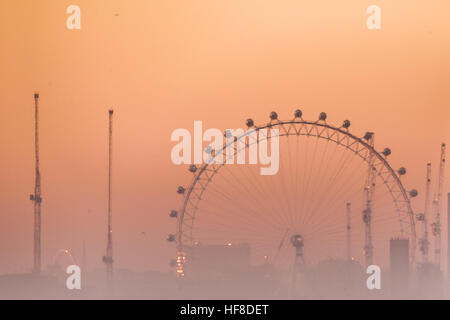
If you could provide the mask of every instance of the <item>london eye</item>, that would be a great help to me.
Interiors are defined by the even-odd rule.
[[[253,265],[269,264],[282,272],[292,273],[293,259],[311,267],[327,259],[336,259],[358,261],[363,265],[377,264],[383,266],[387,265],[389,252],[389,238],[408,238],[410,242],[410,261],[415,261],[416,237],[414,214],[410,199],[418,195],[416,189],[405,189],[402,178],[408,171],[400,165],[395,168],[388,161],[391,151],[387,146],[378,151],[375,147],[375,133],[367,132],[361,138],[350,132],[351,123],[347,119],[337,126],[328,122],[327,113],[321,112],[316,120],[305,120],[301,110],[296,110],[290,120],[280,120],[276,112],[270,113],[268,124],[256,125],[252,118],[245,121],[249,131],[254,131],[260,136],[264,129],[276,129],[279,140],[279,170],[277,174],[264,176],[259,174],[260,165],[240,164],[220,164],[213,161],[200,165],[189,165],[192,178],[190,185],[178,187],[177,191],[182,198],[180,208],[172,210],[168,215],[176,220],[176,232],[169,234],[168,241],[176,243],[176,266],[178,274],[183,277],[185,273],[184,267],[195,257],[195,248],[204,245],[232,246],[246,243],[250,248],[250,260]],[[212,153],[212,159],[223,153],[229,144],[233,144],[234,157],[262,141],[250,137],[247,133],[225,143],[220,152]],[[268,144],[274,135],[265,135]]]

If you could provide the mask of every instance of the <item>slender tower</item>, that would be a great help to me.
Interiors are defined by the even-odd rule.
[[[447,280],[450,284],[450,232],[449,234],[450,226],[450,193],[448,193],[447,196],[448,196],[447,207],[447,279],[449,280]]]
[[[374,162],[375,158],[372,150],[368,150],[370,151],[368,162],[369,162],[367,174],[367,179],[364,191],[364,208],[362,216],[365,227],[365,244],[364,248],[365,264],[366,267],[372,265],[373,259],[373,249],[371,227],[372,205],[372,201],[375,185],[375,173]],[[374,145],[374,134],[371,132],[367,132],[364,137],[372,149]]]
[[[112,125],[113,111],[111,108],[109,111],[109,151],[108,174],[108,218],[107,239],[107,243],[106,254],[103,258],[103,261],[106,265],[107,278],[108,284],[112,284],[113,274],[113,256],[112,233],[112,229],[111,225],[112,221],[111,202],[111,189],[112,167]]]
[[[86,255],[86,249],[85,240],[83,240],[82,245],[82,267],[85,272],[87,268]]]
[[[39,93],[34,93],[35,107],[35,183],[34,194],[30,194],[30,200],[32,200],[34,204],[34,258],[33,273],[39,274],[41,270],[41,204],[42,200],[41,195],[41,183],[39,165],[39,138],[38,115],[39,97]]]
[[[299,234],[294,234],[291,238],[291,243],[295,249],[296,252],[294,262],[292,275],[291,286],[289,294],[289,298],[291,299],[295,299],[297,294],[297,273],[302,272],[303,267],[305,263],[303,253],[304,241],[303,237]]]
[[[435,261],[440,269],[441,257],[441,225],[440,218],[442,191],[444,179],[445,157],[445,152],[446,146],[443,142],[441,146],[441,151],[439,172],[438,191],[433,202],[433,205],[435,213],[435,221],[432,225],[432,231],[435,238]]]
[[[423,240],[422,238],[420,242],[420,246],[423,256],[423,261],[424,263],[428,263],[428,249],[429,245],[428,234],[428,220],[430,201],[431,176],[431,163],[427,163],[427,169],[426,186],[425,203],[424,207],[423,228],[424,228],[423,233]]]
[[[83,286],[84,288],[86,283],[87,267],[86,250],[85,240],[83,240],[82,245],[82,271],[83,275],[82,280]]]
[[[347,261],[351,261],[352,260],[351,249],[351,203],[349,202],[347,202],[346,207],[346,211],[347,225],[346,229],[347,235]]]

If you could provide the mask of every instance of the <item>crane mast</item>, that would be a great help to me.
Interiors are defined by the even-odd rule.
[[[112,108],[109,112],[109,146],[108,169],[108,209],[107,243],[106,254],[103,258],[103,261],[106,265],[106,269],[107,281],[109,285],[112,283],[113,275],[113,255],[112,232],[112,213],[111,209],[112,201],[111,194],[112,164],[112,126],[113,112]]]
[[[347,202],[346,207],[346,211],[347,225],[346,229],[347,235],[347,261],[351,261],[352,260],[351,249],[351,203],[349,202]]]
[[[423,225],[424,229],[423,238],[420,242],[420,247],[423,254],[423,261],[424,263],[428,263],[428,249],[429,245],[428,234],[428,220],[430,201],[431,176],[431,163],[427,164],[426,188],[425,201],[424,210]]]
[[[433,205],[435,213],[435,221],[432,225],[432,231],[435,238],[435,260],[436,264],[440,267],[441,253],[441,230],[440,213],[441,207],[442,191],[444,179],[445,159],[445,153],[446,147],[445,143],[441,143],[441,147],[440,164],[439,168],[438,187],[438,191],[433,201]]]
[[[34,254],[33,273],[39,274],[41,270],[41,204],[42,200],[41,193],[41,179],[39,167],[39,111],[39,93],[34,93],[35,109],[35,182],[34,193],[30,195],[30,199],[34,205],[34,248],[33,252]]]
[[[374,163],[375,157],[373,151],[369,149],[368,167],[366,184],[364,190],[364,209],[362,215],[363,221],[365,225],[365,244],[364,248],[365,264],[366,267],[372,265],[373,259],[373,250],[371,226],[372,206],[372,201],[375,185],[375,172]],[[367,140],[372,150],[373,149],[374,143],[374,134],[370,132],[367,132],[364,138]]]

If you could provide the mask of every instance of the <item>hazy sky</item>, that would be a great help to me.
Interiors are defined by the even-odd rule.
[[[352,132],[362,136],[367,130],[375,131],[377,150],[389,146],[393,151],[390,161],[394,168],[405,166],[409,171],[404,180],[407,187],[424,191],[426,162],[433,161],[436,176],[440,144],[450,136],[450,22],[448,18],[450,2],[441,0],[417,1],[354,0],[342,1],[215,1],[21,0],[1,0],[0,8],[0,273],[28,271],[32,265],[32,236],[33,210],[29,196],[34,186],[34,133],[33,92],[40,91],[43,249],[43,267],[50,263],[58,249],[68,248],[80,259],[82,240],[86,241],[89,267],[100,267],[106,245],[107,165],[107,109],[115,108],[113,190],[113,224],[116,267],[122,268],[167,270],[168,261],[174,254],[174,247],[165,240],[167,234],[175,231],[175,223],[167,215],[171,209],[180,207],[180,198],[175,191],[179,184],[185,185],[191,180],[185,166],[172,165],[170,134],[176,128],[192,128],[193,120],[203,120],[205,127],[242,128],[246,118],[253,117],[256,123],[267,123],[269,111],[276,110],[282,118],[291,118],[294,109],[302,107],[306,119],[315,119],[321,110],[328,113],[330,123],[340,124],[346,117],[352,121]],[[372,4],[380,5],[382,29],[377,31],[367,30],[365,9]],[[81,30],[68,30],[66,9],[72,3],[81,7]],[[423,196],[413,201],[416,211],[423,211]]]

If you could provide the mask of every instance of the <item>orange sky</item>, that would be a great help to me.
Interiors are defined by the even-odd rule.
[[[41,148],[43,204],[43,265],[49,264],[59,248],[71,248],[76,257],[80,258],[82,239],[87,241],[89,267],[100,267],[106,244],[107,108],[115,108],[113,229],[116,267],[164,270],[175,249],[165,241],[166,235],[175,230],[175,223],[166,216],[170,209],[179,207],[180,199],[175,190],[177,185],[188,183],[190,178],[185,167],[173,165],[170,160],[170,133],[177,128],[192,128],[193,120],[203,120],[204,127],[231,128],[243,127],[246,117],[253,117],[256,123],[267,122],[269,111],[276,110],[282,118],[291,118],[294,108],[303,107],[305,118],[315,119],[320,111],[327,111],[331,123],[340,124],[346,117],[352,121],[352,132],[361,135],[368,130],[375,131],[378,150],[388,146],[394,151],[389,160],[395,168],[404,165],[408,170],[405,185],[423,191],[426,162],[433,161],[436,175],[440,143],[449,140],[450,94],[450,22],[448,18],[450,2],[441,0],[419,1],[332,1],[138,1],[89,0],[57,1],[3,0],[0,6],[0,272],[24,272],[32,267],[32,203],[27,199],[34,185],[33,130],[33,91],[41,93]],[[366,28],[366,8],[373,3],[381,6],[382,30],[372,32]],[[81,8],[82,30],[66,29],[66,6],[77,3]],[[415,200],[415,209],[422,210],[422,197]]]

